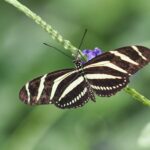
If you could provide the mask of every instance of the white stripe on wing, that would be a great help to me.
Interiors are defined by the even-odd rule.
[[[36,100],[37,102],[39,100],[43,91],[44,87],[45,78],[47,77],[47,74],[46,74],[41,78],[40,83],[38,90],[38,94]]]
[[[88,65],[83,68],[85,69],[93,67],[109,67],[110,68],[118,71],[126,74],[129,73],[127,71],[121,68],[114,64],[109,61],[101,61],[103,62],[99,62]]]
[[[123,78],[119,76],[115,76],[107,74],[102,74],[98,73],[100,74],[87,74],[84,76],[88,79],[121,79]]]
[[[57,88],[62,81],[66,78],[74,73],[75,73],[78,71],[76,70],[69,72],[55,79],[53,85],[52,84],[52,89],[50,95],[50,100],[52,100],[54,96],[57,89]]]
[[[67,88],[66,88],[62,94],[59,99],[59,102],[64,96],[65,98],[65,94],[66,95],[76,87],[84,81],[84,80],[83,76],[81,76],[79,77],[73,81],[73,82],[69,84]]]
[[[25,87],[27,92],[28,100],[28,105],[30,102],[30,94],[29,87],[29,83],[30,82],[26,83]]]
[[[138,63],[134,61],[130,58],[124,54],[120,53],[117,51],[109,51],[110,53],[115,55],[116,56],[120,57],[121,59],[125,61],[135,65],[140,65]]]
[[[133,50],[135,50],[138,54],[141,58],[142,56],[142,59],[147,60],[145,56],[142,55],[142,54],[136,46],[131,46]]]

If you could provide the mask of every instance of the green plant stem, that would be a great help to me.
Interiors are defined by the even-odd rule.
[[[4,0],[9,3],[24,13],[35,22],[43,28],[46,32],[50,34],[52,38],[58,42],[66,49],[70,50],[73,55],[76,56],[77,52],[78,52],[78,48],[76,48],[76,47],[72,45],[70,41],[66,40],[55,30],[40,17],[33,12],[28,8],[19,2],[20,1],[14,0]],[[125,92],[129,94],[134,98],[139,101],[148,106],[150,106],[150,100],[146,98],[142,95],[139,93],[134,89],[127,87],[124,90]],[[81,51],[79,51],[81,55],[82,55]]]
[[[128,85],[125,89],[124,87],[124,91],[129,94],[133,96],[132,97],[145,105],[150,106],[150,100],[145,97],[136,91],[135,89],[131,88],[129,88]]]

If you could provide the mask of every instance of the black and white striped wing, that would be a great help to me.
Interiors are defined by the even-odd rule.
[[[27,83],[26,84],[21,90],[19,94],[20,99],[27,104],[33,105],[44,104],[54,104],[58,107],[63,108],[74,108],[82,106],[88,101],[88,96],[87,87],[85,86],[85,82],[83,77],[79,75],[77,70],[71,69],[64,69],[66,70],[62,70],[50,73],[43,76],[41,76]]]
[[[75,108],[83,106],[90,99],[94,101],[95,97],[94,98],[94,93],[100,96],[109,96],[113,95],[124,87],[129,83],[129,77],[136,72],[141,68],[150,62],[150,49],[140,46],[132,46],[130,47],[124,47],[111,51],[102,54],[89,61],[83,65],[83,69],[81,66],[76,69],[66,69],[50,73],[39,77],[27,83],[21,90],[19,94],[21,100],[28,104],[32,105],[45,104],[53,104],[60,108]]]
[[[80,107],[87,103],[89,100],[89,94],[88,89],[86,85],[86,83],[83,76],[80,76],[79,74],[75,74],[77,75],[71,79],[73,80],[69,79],[71,80],[66,79],[67,82],[66,82],[64,87],[63,88],[62,92],[60,94],[56,93],[58,96],[58,100],[57,97],[56,95],[55,98],[54,97],[55,104],[56,106],[62,108],[75,108]],[[57,100],[55,100],[56,98]]]
[[[104,53],[103,54],[98,56],[85,64],[84,67],[85,76],[89,82],[91,86],[91,87],[95,92],[97,95],[102,96],[109,96],[113,95],[118,91],[119,91],[129,83],[129,77],[133,74],[135,73],[141,68],[150,62],[150,49],[140,46],[132,46],[130,47],[124,47],[111,51]]]

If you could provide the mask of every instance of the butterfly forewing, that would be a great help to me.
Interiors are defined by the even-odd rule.
[[[117,50],[107,52],[102,54],[87,62],[84,66],[85,70],[87,68],[97,67],[100,67],[105,66],[113,69],[130,76],[131,75],[135,73],[141,68],[150,62],[150,49],[142,46],[127,46],[129,47],[124,47],[116,49]]]
[[[41,76],[27,83],[26,84],[20,91],[19,95],[20,99],[26,103],[27,104],[33,105],[38,104],[44,104],[53,103],[54,95],[57,90],[56,84],[59,83],[64,79],[65,79],[65,76],[67,76],[72,73],[74,69],[63,69],[65,70],[61,70],[47,74],[43,76]]]

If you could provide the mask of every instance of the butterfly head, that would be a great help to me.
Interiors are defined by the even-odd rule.
[[[73,60],[73,62],[78,70],[79,69],[82,67],[82,61],[79,59],[75,59],[77,60]]]

